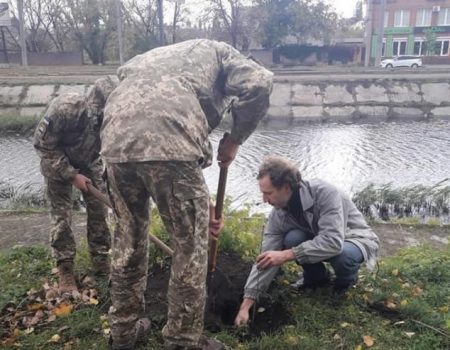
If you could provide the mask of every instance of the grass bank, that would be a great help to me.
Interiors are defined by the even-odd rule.
[[[232,349],[356,349],[443,349],[450,349],[450,249],[438,250],[425,246],[402,250],[397,256],[387,257],[380,261],[378,271],[374,274],[362,270],[358,284],[345,297],[337,298],[328,288],[311,293],[298,293],[289,286],[297,278],[298,268],[295,264],[287,265],[277,279],[276,284],[259,304],[253,316],[256,320],[269,310],[269,304],[282,305],[286,313],[284,320],[277,329],[270,329],[255,336],[249,328],[226,327],[211,334],[225,343]],[[2,348],[15,349],[106,349],[109,326],[105,316],[110,303],[106,279],[93,282],[89,270],[90,266],[86,246],[82,245],[77,256],[77,274],[83,289],[81,297],[63,300],[51,294],[56,277],[51,273],[52,261],[50,253],[46,247],[16,248],[0,255],[0,283],[2,290],[0,297],[0,331]],[[221,251],[234,250],[250,263],[259,252],[261,228],[264,220],[259,216],[249,219],[248,210],[227,212],[227,223],[220,242]],[[164,322],[160,315],[154,315],[153,325],[148,344],[140,349],[162,349],[161,326]],[[169,260],[151,246],[150,251],[150,268],[167,266]],[[154,214],[151,232],[166,241],[167,237],[158,215]]]
[[[11,133],[15,133],[26,136],[32,134],[39,120],[37,117],[31,116],[21,116],[9,114],[7,115],[0,115],[0,134]]]

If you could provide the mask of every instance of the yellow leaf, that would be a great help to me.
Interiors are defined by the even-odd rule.
[[[345,328],[349,326],[350,324],[346,322],[343,322],[339,325],[343,328]]]
[[[449,312],[449,306],[445,305],[441,307],[438,309],[438,310],[443,313],[445,313]]]
[[[70,314],[73,310],[73,305],[64,303],[62,303],[56,307],[53,311],[53,313],[57,316],[61,317],[62,316],[66,316]]]
[[[399,270],[397,269],[393,269],[395,270],[391,270],[393,271],[391,272],[393,276],[397,276],[399,274]]]
[[[33,303],[35,304],[31,304],[27,306],[27,309],[33,311],[39,310],[44,308],[44,305],[40,303]]]
[[[361,345],[357,345],[355,348],[355,350],[362,350],[362,346]]]
[[[364,342],[367,347],[372,347],[374,344],[374,338],[370,337],[372,336],[366,335],[364,336],[363,337]]]
[[[96,305],[100,302],[98,300],[94,298],[90,298],[89,303],[89,304]]]
[[[61,337],[57,334],[56,334],[52,336],[48,342],[53,343],[58,343],[60,341]]]
[[[401,301],[400,304],[402,306],[406,306],[408,303],[409,302],[405,299]]]

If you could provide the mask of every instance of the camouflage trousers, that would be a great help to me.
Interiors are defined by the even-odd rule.
[[[47,190],[47,197],[50,203],[51,225],[51,246],[53,250],[53,256],[57,262],[68,261],[73,261],[76,253],[76,246],[74,237],[71,226],[72,220],[72,183],[46,178]],[[107,258],[111,242],[110,232],[106,221],[107,215],[107,208],[100,202],[90,195],[83,193],[83,198],[86,204],[87,210],[87,233],[88,249],[93,260]],[[103,167],[99,164],[86,171],[81,171],[82,174],[91,179],[94,186],[103,191],[107,191],[101,176]]]
[[[144,292],[146,288],[148,268],[148,236],[150,197],[155,201],[164,224],[171,238],[174,252],[168,289],[168,320],[162,332],[166,343],[170,345],[192,346],[197,344],[202,333],[206,293],[207,260],[209,209],[209,195],[200,166],[195,162],[165,161],[153,161],[150,162],[107,164],[108,186],[117,221],[116,229],[113,234],[111,283],[111,293],[112,305],[109,313],[113,348],[132,347],[134,343],[136,321],[145,314]]]

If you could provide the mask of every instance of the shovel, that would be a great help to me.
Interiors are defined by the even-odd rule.
[[[222,215],[225,194],[225,190],[227,178],[228,169],[229,168],[225,167],[220,169],[220,173],[219,178],[217,194],[215,210],[215,219],[219,219]],[[215,272],[217,263],[218,247],[219,243],[217,237],[211,240],[209,256],[209,273],[211,274]]]
[[[109,208],[113,208],[112,207],[111,203],[108,197],[99,190],[89,183],[87,183],[88,193],[90,194],[105,205],[109,207]],[[173,250],[169,247],[163,242],[155,236],[149,233],[149,237],[152,242],[165,253],[169,256],[173,256]]]

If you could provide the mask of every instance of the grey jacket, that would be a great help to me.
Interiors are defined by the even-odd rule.
[[[308,223],[314,236],[312,240],[306,241],[292,249],[299,264],[311,264],[326,260],[335,256],[342,252],[344,241],[350,241],[361,249],[367,266],[370,270],[374,267],[379,248],[379,239],[366,222],[362,214],[348,196],[329,183],[318,179],[314,179],[310,181],[302,181],[299,189],[304,218]],[[300,227],[296,221],[286,210],[274,208],[270,214],[264,230],[262,246],[262,251],[277,250],[282,250],[284,237],[287,232]],[[266,290],[278,271],[278,267],[274,267],[264,270],[258,270],[255,263],[246,282],[244,297],[254,299],[262,292]]]

